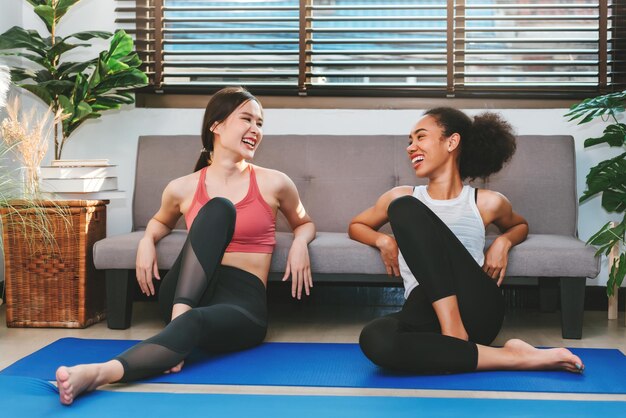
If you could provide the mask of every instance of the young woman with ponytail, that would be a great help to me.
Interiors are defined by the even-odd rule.
[[[312,281],[307,244],[315,237],[315,227],[303,207],[294,183],[283,173],[249,164],[262,140],[263,113],[259,101],[244,88],[224,88],[213,96],[207,106],[202,127],[202,148],[194,173],[171,181],[164,190],[160,209],[149,222],[137,252],[136,271],[137,280],[142,292],[148,295],[155,295],[153,278],[160,280],[154,244],[172,231],[180,217],[184,215],[189,233],[179,257],[162,281],[159,291],[159,306],[167,326],[157,335],[136,345],[109,362],[58,368],[56,375],[61,404],[70,404],[82,393],[108,383],[132,381],[160,373],[180,371],[186,357],[196,346],[211,352],[229,352],[253,347],[263,342],[267,327],[267,315],[265,289],[275,240],[275,219],[278,209],[283,213],[293,230],[294,240],[289,252],[284,280],[292,276],[292,296],[299,299],[304,291],[308,296]]]
[[[527,238],[528,228],[526,220],[514,211],[509,201],[499,193],[464,185],[463,180],[486,177],[500,170],[515,152],[515,138],[510,125],[494,113],[484,113],[472,119],[459,110],[448,108],[437,108],[427,111],[410,132],[407,155],[417,177],[429,179],[426,186],[401,186],[384,193],[375,204],[355,217],[348,228],[351,238],[379,249],[388,274],[403,277],[406,301],[401,311],[372,321],[363,330],[360,337],[360,348],[371,361],[382,367],[405,372],[434,374],[500,369],[560,369],[580,373],[584,367],[581,360],[565,348],[539,350],[520,340],[510,340],[502,347],[489,347],[501,328],[504,315],[503,298],[499,287],[505,277],[509,249]],[[502,233],[484,253],[485,227],[494,223]],[[387,221],[391,224],[394,236],[377,232]]]

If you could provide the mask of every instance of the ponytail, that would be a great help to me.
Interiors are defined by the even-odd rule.
[[[213,126],[222,122],[240,106],[249,100],[253,100],[260,104],[256,97],[242,87],[227,87],[220,90],[212,96],[206,108],[203,120],[201,136],[202,142],[202,147],[194,172],[208,166],[212,163],[212,156],[214,148],[214,134],[212,130]]]

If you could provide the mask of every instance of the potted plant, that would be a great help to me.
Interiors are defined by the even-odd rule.
[[[616,261],[612,264],[607,285],[607,295],[612,296],[614,292],[622,283],[626,274],[626,252],[624,248],[626,225],[626,152],[622,153],[616,156],[608,159],[591,168],[586,178],[587,187],[580,199],[580,204],[599,194],[603,195],[601,202],[603,208],[609,212],[624,214],[620,222],[606,224],[589,239],[587,243],[599,246],[597,253],[608,255],[614,247],[619,249],[617,253]],[[585,148],[601,144],[607,144],[611,147],[618,147],[626,151],[626,125],[618,121],[617,115],[625,112],[626,98],[626,91],[586,99],[580,103],[573,105],[565,116],[570,117],[570,121],[579,120],[578,124],[587,123],[599,117],[610,123],[606,127],[602,136],[597,138],[587,138],[584,143]]]
[[[142,63],[133,49],[133,40],[125,31],[119,30],[113,34],[101,31],[89,31],[76,33],[62,37],[57,35],[57,27],[61,19],[78,0],[26,0],[44,23],[50,35],[44,37],[34,30],[27,30],[15,25],[0,36],[0,54],[20,56],[31,64],[26,68],[15,67],[10,70],[13,82],[32,93],[52,109],[54,115],[61,109],[65,117],[54,125],[54,158],[58,160],[62,155],[63,148],[71,135],[80,125],[90,119],[100,118],[102,112],[113,109],[119,109],[121,105],[134,103],[134,98],[129,90],[146,85],[148,81],[146,74],[138,68]],[[109,39],[109,49],[100,52],[96,58],[83,61],[68,61],[62,59],[64,54],[77,48],[92,46],[90,41],[96,38]]]
[[[0,247],[4,254],[5,289],[7,302],[6,319],[8,327],[85,327],[104,318],[105,311],[104,275],[95,269],[91,261],[92,245],[106,235],[105,201],[85,200],[59,202],[42,198],[37,187],[36,169],[47,148],[50,130],[48,126],[60,117],[61,111],[52,117],[50,108],[43,116],[33,111],[24,112],[16,98],[7,105],[7,116],[0,124],[0,221],[2,228]],[[28,174],[20,176],[9,168],[11,156],[21,164],[20,172]]]

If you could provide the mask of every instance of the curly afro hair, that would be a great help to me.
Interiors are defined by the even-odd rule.
[[[447,107],[429,109],[425,114],[434,117],[439,125],[443,130],[446,137],[458,132],[461,138],[460,146],[459,169],[462,179],[485,178],[501,170],[504,165],[511,159],[516,149],[516,139],[511,125],[498,114],[490,112],[485,112],[478,115],[473,120],[460,110]]]

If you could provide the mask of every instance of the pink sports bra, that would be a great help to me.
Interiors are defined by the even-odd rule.
[[[248,193],[241,201],[235,204],[237,214],[234,233],[231,241],[225,252],[262,253],[272,253],[276,242],[275,237],[275,219],[272,209],[263,198],[259,191],[254,170],[249,164],[250,177]],[[202,207],[210,200],[205,187],[206,167],[201,170],[195,194],[189,209],[185,215],[188,230]]]

